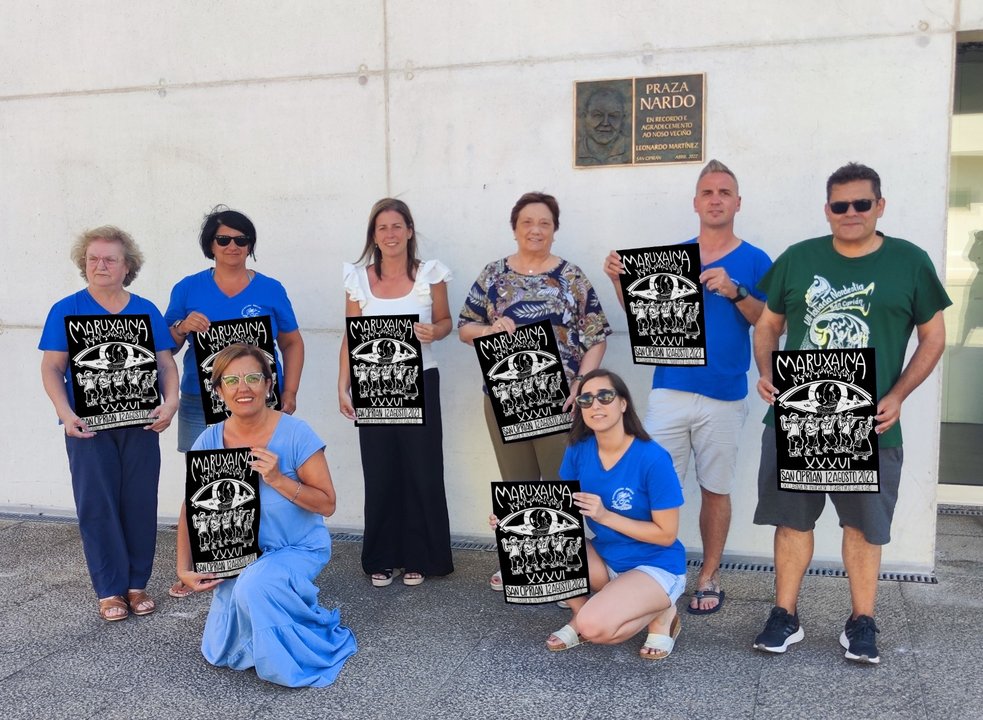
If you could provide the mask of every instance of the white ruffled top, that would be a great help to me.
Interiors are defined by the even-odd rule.
[[[400,298],[384,299],[375,297],[371,291],[366,266],[343,263],[343,282],[348,299],[359,303],[363,316],[419,314],[421,323],[432,323],[432,308],[431,285],[441,282],[449,282],[452,278],[449,268],[440,261],[435,259],[421,262],[418,268],[413,288],[408,294]],[[428,342],[422,345],[422,358],[424,370],[438,367]]]

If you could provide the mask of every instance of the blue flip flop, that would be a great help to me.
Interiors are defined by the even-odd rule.
[[[709,609],[694,608],[690,605],[686,606],[687,613],[695,615],[707,615],[715,613],[720,610],[724,603],[725,597],[725,593],[722,589],[718,591],[710,590],[698,590],[693,597],[699,602],[702,598],[716,598],[718,601],[717,605]]]

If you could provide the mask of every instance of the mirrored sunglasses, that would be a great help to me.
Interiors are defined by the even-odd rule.
[[[617,392],[612,389],[601,389],[596,394],[588,393],[582,394],[576,397],[575,401],[580,408],[586,409],[591,407],[595,399],[603,405],[610,405],[617,396]]]

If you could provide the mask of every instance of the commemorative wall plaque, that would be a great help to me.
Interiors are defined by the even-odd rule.
[[[355,425],[425,425],[425,402],[423,380],[422,347],[414,331],[414,324],[419,322],[419,314],[346,317],[352,403],[356,413]]]
[[[65,317],[69,369],[76,414],[94,431],[152,424],[151,412],[161,403],[158,381],[158,368],[150,316],[145,314],[128,315],[77,315]]]
[[[579,168],[678,163],[703,161],[705,141],[705,73],[694,74],[575,82],[574,166]]]
[[[702,162],[704,154],[705,74],[634,78],[634,112],[633,155],[635,164],[656,164],[686,162]]]
[[[547,603],[588,594],[588,573],[585,535],[583,517],[573,502],[572,494],[579,491],[579,481],[533,482],[492,482],[493,512],[499,520],[495,533],[503,581],[504,598],[507,603],[524,604]]]
[[[773,383],[777,391],[774,407],[779,488],[784,490],[815,492],[879,492],[879,457],[878,436],[874,430],[876,409],[875,348],[827,350],[779,351],[773,352]]]
[[[563,410],[563,405],[570,393],[553,329],[547,319],[538,322],[518,327],[514,333],[501,332],[475,338],[474,345],[503,442],[508,443],[567,432],[572,424],[571,414]]]
[[[698,243],[680,244],[618,251],[626,272],[618,276],[623,294],[634,363],[679,366],[706,365],[706,340],[704,298],[700,281],[701,265]]]

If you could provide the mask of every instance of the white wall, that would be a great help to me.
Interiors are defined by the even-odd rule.
[[[406,198],[415,213],[424,255],[442,258],[455,272],[450,301],[455,312],[482,264],[511,251],[508,209],[523,191],[542,188],[559,196],[563,215],[555,251],[586,268],[612,315],[618,306],[599,265],[609,248],[680,241],[696,231],[690,202],[699,165],[581,170],[572,169],[572,84],[577,80],[699,72],[707,73],[707,157],[719,157],[738,172],[744,202],[737,231],[775,256],[791,242],[827,231],[822,212],[824,179],[849,159],[865,162],[882,173],[888,206],[881,228],[921,244],[942,268],[954,30],[982,26],[982,2],[951,0],[872,0],[866,3],[778,2],[689,3],[676,0],[632,0],[614,5],[582,2],[339,0],[134,3],[6,1],[0,41],[0,347],[9,367],[0,472],[0,508],[71,514],[72,502],[63,443],[38,377],[37,337],[50,303],[82,286],[66,255],[72,236],[85,227],[114,222],[135,234],[149,260],[133,289],[164,306],[174,281],[206,265],[194,242],[202,214],[219,201],[246,211],[259,228],[257,268],[283,281],[295,304],[309,350],[298,410],[323,435],[340,499],[334,527],[360,527],[362,491],[354,431],[335,410],[336,355],[343,314],[340,263],[358,256],[370,203],[387,194]],[[496,479],[494,458],[478,408],[478,374],[471,350],[451,337],[436,350],[442,366],[447,486],[454,533],[485,536],[489,481]],[[921,570],[933,567],[940,382],[936,373],[907,401],[905,483],[885,566]],[[761,402],[752,399],[729,551],[734,556],[770,556],[770,530],[752,526]],[[162,518],[176,514],[183,480],[174,427],[163,435]],[[605,364],[623,372],[643,399],[650,371],[629,365],[624,318],[610,317],[615,330]],[[817,560],[838,557],[836,520],[826,517],[818,537]],[[685,509],[683,542],[697,546],[695,503]]]

